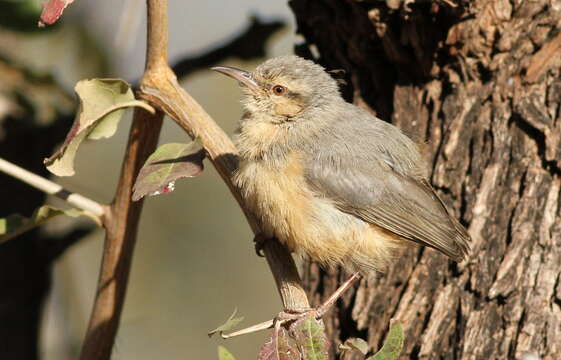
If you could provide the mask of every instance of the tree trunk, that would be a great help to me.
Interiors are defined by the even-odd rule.
[[[418,248],[406,252],[386,274],[374,279],[363,280],[355,290],[348,293],[324,319],[334,348],[348,337],[363,337],[375,351],[383,341],[391,317],[403,323],[406,337],[401,359],[561,359],[561,200],[559,196],[561,183],[561,78],[561,0],[481,0],[474,1],[444,0],[438,1],[404,0],[369,1],[337,0],[290,0],[299,28],[307,43],[298,47],[299,52],[309,57],[317,50],[319,62],[329,69],[345,69],[349,81],[345,95],[356,104],[364,107],[427,144],[426,155],[432,167],[431,181],[449,208],[468,229],[473,239],[469,259],[458,265],[431,249]],[[314,264],[306,264],[304,276],[315,306],[327,297],[347,275],[337,270],[322,271]]]

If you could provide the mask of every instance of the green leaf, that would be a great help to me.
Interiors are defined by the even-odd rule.
[[[0,218],[0,244],[9,240],[44,223],[50,219],[60,215],[66,215],[72,217],[77,217],[81,215],[88,215],[84,212],[76,209],[69,209],[65,210],[45,205],[35,210],[31,217],[27,218],[17,214],[10,215],[5,218]]]
[[[312,315],[295,322],[291,328],[291,330],[294,334],[294,339],[299,346],[303,351],[303,360],[328,360],[328,344],[323,325],[318,322],[313,315]]]
[[[3,28],[8,28],[11,30],[26,32],[37,31],[37,19],[41,12],[41,3],[37,0],[0,0],[0,26]]]
[[[375,354],[366,360],[393,360],[398,359],[402,349],[404,341],[404,336],[402,327],[400,323],[392,320],[390,322],[390,328],[383,345],[381,349]]]
[[[198,176],[204,170],[203,161],[205,154],[201,146],[198,142],[192,142],[188,144],[178,143],[171,143],[162,145],[149,157],[139,173],[134,186],[132,199],[136,201],[147,195],[158,195],[164,193],[168,193],[174,190],[175,181],[181,178]]]
[[[222,346],[218,346],[218,356],[219,360],[236,360],[234,356],[224,347]]]
[[[94,79],[90,80],[82,80],[77,83],[75,89],[80,101],[80,107],[73,125],[60,149],[50,157],[44,160],[48,170],[59,176],[69,176],[74,175],[74,160],[79,146],[85,138],[97,139],[110,137],[115,134],[118,123],[122,116],[125,108],[138,106],[152,112],[153,108],[141,101],[135,100],[129,84],[119,79]]]
[[[369,347],[368,343],[364,340],[360,338],[348,338],[344,343],[340,345],[340,349],[345,350],[357,351],[361,353],[362,355],[366,355],[368,353]]]
[[[225,323],[221,325],[215,329],[209,332],[208,335],[210,337],[214,335],[214,334],[218,332],[222,334],[225,331],[227,331],[238,325],[239,323],[243,321],[244,317],[234,317],[237,313],[237,309],[233,309],[235,310]]]

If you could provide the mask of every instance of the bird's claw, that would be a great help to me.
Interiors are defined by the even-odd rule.
[[[264,249],[264,244],[267,239],[267,238],[260,233],[258,234],[256,234],[254,238],[254,246],[256,254],[260,257],[264,257],[265,256],[263,251]]]
[[[274,335],[277,337],[281,327],[287,324],[296,322],[312,314],[315,319],[318,320],[322,318],[325,314],[333,305],[340,296],[352,286],[352,284],[360,278],[359,273],[355,273],[347,280],[322,304],[316,308],[307,308],[300,310],[286,310],[281,312],[273,319],[250,327],[227,334],[222,334],[222,338],[229,338],[267,329],[274,328]]]

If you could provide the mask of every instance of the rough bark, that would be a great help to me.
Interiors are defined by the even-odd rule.
[[[310,45],[317,48],[320,62],[329,69],[346,69],[349,84],[344,94],[350,99],[426,143],[426,155],[432,166],[432,182],[451,210],[468,228],[473,240],[469,259],[457,265],[433,250],[416,248],[405,253],[388,273],[375,279],[363,280],[355,291],[349,292],[324,319],[334,347],[352,335],[365,338],[373,349],[378,348],[386,333],[390,318],[397,318],[405,325],[406,337],[402,359],[522,359],[527,354],[535,354],[541,359],[561,359],[561,203],[560,199],[561,173],[561,31],[561,2],[542,0],[413,1],[291,0],[290,4],[296,16],[298,29],[308,42],[297,48],[301,54],[311,56]],[[327,297],[346,275],[337,270],[322,271],[315,264],[305,264],[305,278],[315,306]]]

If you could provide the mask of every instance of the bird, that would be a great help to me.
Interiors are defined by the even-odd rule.
[[[212,69],[237,80],[243,92],[242,102],[244,110],[234,141],[239,152],[239,166],[232,179],[240,191],[246,205],[259,220],[263,238],[276,238],[293,252],[307,256],[324,267],[342,266],[345,270],[367,276],[387,271],[404,250],[414,243],[434,248],[457,262],[463,260],[469,252],[470,235],[446,207],[429,182],[427,163],[421,154],[420,146],[395,126],[376,117],[367,111],[344,100],[340,92],[339,83],[321,65],[294,55],[287,55],[266,60],[251,72],[228,66],[217,66]]]

